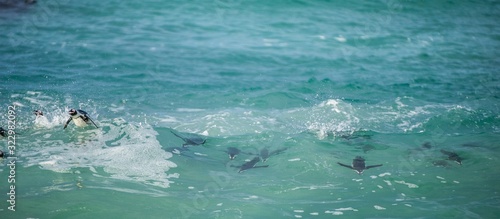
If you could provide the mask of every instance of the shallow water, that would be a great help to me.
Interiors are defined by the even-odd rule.
[[[15,155],[1,160],[0,187],[3,199],[9,200],[10,185],[15,185],[15,213],[7,200],[0,204],[0,218],[331,218],[342,216],[353,218],[494,218],[500,214],[499,178],[496,166],[500,164],[499,56],[499,3],[470,1],[444,3],[425,1],[386,1],[366,3],[351,3],[331,1],[190,1],[142,2],[52,0],[26,6],[19,4],[0,7],[0,127],[6,128],[15,120]],[[71,107],[86,110],[99,127],[76,127],[73,122],[63,131]],[[262,149],[281,152],[256,165],[265,167],[238,172],[239,167],[259,154]],[[367,165],[384,164],[359,174],[336,163],[350,164],[356,155],[364,157]],[[171,132],[185,137],[206,140],[203,145],[182,147],[184,141]],[[462,166],[448,159],[440,150],[456,152],[463,160]],[[229,146],[243,151],[231,161],[226,152]],[[11,164],[15,160],[15,183],[8,183]],[[0,140],[0,149],[8,153],[8,137]],[[43,110],[45,118],[35,118],[35,109]]]

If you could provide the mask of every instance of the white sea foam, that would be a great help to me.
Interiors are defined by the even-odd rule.
[[[312,109],[308,114],[311,115],[306,124],[309,130],[316,132],[319,139],[323,139],[331,133],[334,135],[337,133],[341,133],[350,132],[355,129],[360,120],[355,116],[357,111],[350,104],[346,103],[341,100],[334,99],[330,99],[322,102]]]
[[[252,195],[250,196],[242,199],[249,200],[254,199],[258,199],[258,196]]]
[[[339,215],[343,215],[343,212],[341,211],[327,211],[329,210],[325,211],[325,214]]]
[[[335,37],[335,41],[336,40],[340,42],[345,42],[348,40],[346,38],[342,36],[337,36],[339,37]]]
[[[388,172],[385,173],[379,174],[379,177],[389,176],[392,174]]]
[[[403,184],[408,186],[408,188],[418,188],[418,185],[412,183],[408,183],[404,181],[393,181],[400,184]]]
[[[346,207],[348,208],[340,208],[334,210],[336,211],[357,211],[359,210],[351,207]]]
[[[178,108],[177,111],[180,112],[202,112],[206,110],[202,109],[188,108],[187,108]]]

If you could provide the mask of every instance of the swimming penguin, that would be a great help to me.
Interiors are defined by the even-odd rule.
[[[0,128],[0,136],[2,137],[6,137],[6,130],[1,127]]]
[[[262,162],[266,162],[268,158],[274,155],[276,155],[288,149],[289,148],[283,148],[272,151],[270,151],[266,148],[263,148],[260,152],[260,157],[262,160]]]
[[[185,143],[184,142],[183,147],[185,147],[189,145],[194,145],[192,146],[200,145],[204,144],[206,141],[207,140],[197,136],[189,137],[185,137],[178,134],[173,131],[171,131],[174,135],[182,139]]]
[[[339,165],[355,170],[358,174],[362,174],[364,170],[376,167],[382,166],[382,164],[376,165],[365,166],[365,159],[359,156],[356,156],[353,160],[353,161],[351,166],[338,162]]]
[[[17,7],[21,7],[29,5],[32,5],[36,3],[38,1],[34,0],[28,0],[20,1],[22,0],[17,1],[13,0],[9,0],[5,1],[0,1],[0,9],[9,8]]]
[[[431,143],[429,142],[424,142],[426,143],[422,144],[422,148],[425,149],[431,149],[432,147]]]
[[[448,156],[448,160],[454,161],[458,163],[460,165],[462,165],[462,160],[463,160],[459,155],[454,152],[447,151],[443,150],[441,150],[441,154],[442,153]]]
[[[41,110],[34,110],[34,114],[36,115],[34,123],[37,126],[43,127],[44,126],[48,126],[50,124],[47,118],[46,118]]]
[[[266,162],[267,160],[270,156],[269,150],[266,148],[264,148],[260,150],[260,157],[262,160],[262,162]]]
[[[84,127],[91,123],[97,128],[99,128],[98,127],[90,117],[87,112],[84,111],[79,109],[78,110],[72,109],[69,110],[70,117],[65,124],[63,129],[65,129],[69,123],[73,120],[76,126],[80,127]]]
[[[34,110],[34,113],[37,117],[42,116],[43,116],[43,112],[40,110]]]
[[[228,147],[226,152],[229,156],[230,161],[231,160],[235,160],[234,159],[238,154],[240,154],[241,150],[237,148],[233,147]]]
[[[375,146],[367,144],[364,144],[364,145],[360,147],[363,151],[364,153],[368,153],[366,152],[376,149]]]
[[[3,158],[4,157],[4,153],[1,149],[0,151],[0,158]]]
[[[240,173],[248,169],[257,168],[259,168],[268,167],[269,165],[256,166],[256,165],[260,160],[260,158],[258,157],[256,157],[251,160],[247,162],[240,166],[232,166],[234,167],[238,167],[240,168],[238,172],[239,173]]]

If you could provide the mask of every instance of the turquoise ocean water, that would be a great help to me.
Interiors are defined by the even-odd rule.
[[[497,218],[500,214],[500,108],[500,1],[302,1],[296,0],[116,1],[39,0],[37,4],[28,6],[4,0],[0,7],[0,126],[15,131],[15,145],[7,137],[0,139],[0,149],[7,153],[10,146],[15,146],[15,154],[0,160],[0,218],[461,218]],[[99,127],[76,127],[73,122],[63,131],[70,108],[84,109]],[[279,152],[256,165],[269,167],[250,169],[238,174],[237,167],[266,151]],[[336,163],[350,164],[356,156],[364,156],[367,165],[384,164],[359,174]],[[203,145],[182,147],[184,141],[173,133],[186,138],[207,140]],[[441,150],[457,153],[463,160],[462,165],[452,161]],[[243,152],[231,161],[226,153],[228,147],[238,148]],[[10,207],[10,186],[15,186],[15,212]],[[34,110],[43,110],[45,118],[35,119]]]

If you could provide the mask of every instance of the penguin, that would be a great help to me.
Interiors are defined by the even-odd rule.
[[[34,113],[36,117],[34,122],[35,126],[44,127],[49,126],[50,123],[49,122],[47,118],[46,118],[41,110],[34,110]]]
[[[34,110],[34,113],[38,119],[38,117],[44,116],[42,111],[40,110]]]
[[[271,151],[270,151],[266,148],[262,148],[260,152],[260,158],[262,158],[262,162],[266,162],[268,158],[274,155],[280,154],[282,152],[288,149],[289,148],[283,148]]]
[[[240,173],[248,169],[257,168],[259,168],[268,167],[269,165],[256,166],[257,163],[260,162],[260,158],[258,157],[256,157],[251,160],[247,162],[240,166],[234,166],[232,167],[236,167],[240,168],[238,172],[239,173]]]
[[[262,162],[266,162],[267,160],[270,156],[269,150],[266,148],[264,148],[260,150],[260,157],[262,158]]]
[[[174,135],[180,138],[185,142],[182,146],[185,147],[189,145],[195,146],[198,145],[203,145],[206,141],[207,140],[197,136],[189,137],[185,137],[178,134],[173,131],[171,131]]]
[[[97,128],[99,128],[98,127],[90,117],[87,112],[84,111],[79,109],[78,110],[72,109],[69,110],[70,117],[66,122],[63,129],[65,129],[69,123],[73,120],[76,126],[80,127],[84,127],[91,123]]]
[[[375,146],[368,144],[364,144],[364,145],[360,147],[365,154],[369,151],[376,149]]]
[[[462,165],[462,160],[463,160],[459,155],[454,152],[447,151],[443,150],[441,150],[441,154],[442,153],[448,156],[448,160],[454,161],[460,165]]]
[[[0,136],[2,137],[6,137],[7,135],[6,134],[6,130],[1,127],[0,128]]]
[[[20,1],[9,0],[5,1],[0,1],[0,9],[7,8],[19,7],[23,7],[28,5],[32,5],[36,3],[38,1],[34,0],[25,0],[22,2]]]
[[[235,160],[234,159],[238,154],[240,154],[241,150],[237,148],[233,147],[228,147],[226,152],[229,156],[230,161],[231,160]]]
[[[422,148],[425,149],[431,149],[432,147],[431,143],[429,142],[424,142],[426,143],[422,144]]]
[[[4,158],[4,156],[5,156],[3,151],[1,149],[0,152],[0,158]]]
[[[358,174],[362,174],[364,170],[376,167],[382,166],[382,164],[376,165],[365,166],[365,159],[360,156],[356,156],[353,160],[353,161],[351,166],[338,162],[339,165],[355,170]]]

